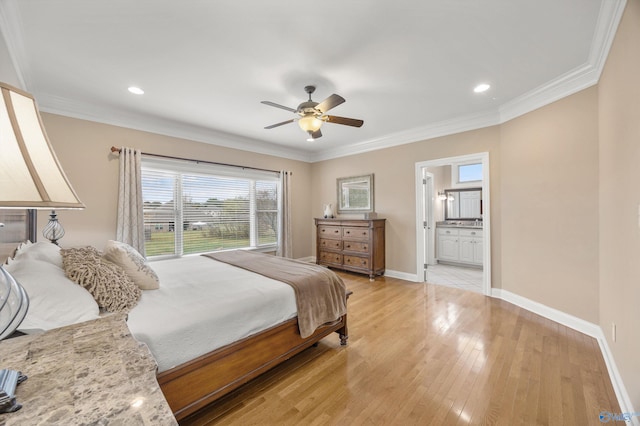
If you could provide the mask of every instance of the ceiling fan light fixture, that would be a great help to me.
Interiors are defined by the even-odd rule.
[[[302,130],[310,134],[319,130],[322,125],[323,121],[318,118],[313,114],[306,114],[297,121],[299,125]]]

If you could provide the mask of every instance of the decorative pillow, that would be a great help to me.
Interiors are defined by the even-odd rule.
[[[5,263],[8,264],[12,262],[17,254],[22,250],[26,249],[29,246],[33,244],[30,240],[26,240],[26,241],[20,243],[14,250],[12,254],[12,255],[7,258]]]
[[[4,267],[25,289],[29,298],[29,307],[26,317],[20,325],[19,330],[26,333],[38,330],[47,330],[99,318],[99,307],[91,295],[87,291],[68,279],[61,268],[45,261],[21,258]]]
[[[99,306],[109,312],[127,312],[136,305],[141,295],[141,291],[126,274],[124,270],[115,264],[103,258],[100,252],[91,246],[79,248],[61,249],[64,271],[68,278],[85,288],[92,295]]]
[[[47,242],[25,243],[21,244],[17,249],[12,260],[41,260],[62,268],[62,258],[60,254],[60,247],[48,241]]]
[[[144,257],[136,250],[131,246],[125,243],[112,240],[109,240],[104,249],[103,257],[123,268],[132,281],[142,290],[150,290],[159,288],[159,280],[157,275],[153,269],[148,265]]]

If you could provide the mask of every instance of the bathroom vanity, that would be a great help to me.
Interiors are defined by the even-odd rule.
[[[462,264],[466,266],[477,266],[482,267],[483,263],[483,232],[482,221],[477,221],[445,221],[436,223],[437,237],[437,258],[439,263]]]

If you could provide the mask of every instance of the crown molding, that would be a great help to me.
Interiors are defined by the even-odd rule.
[[[588,62],[596,68],[597,77],[598,81],[605,66],[609,51],[612,45],[626,6],[627,0],[611,0],[602,2],[592,43]]]
[[[117,111],[111,108],[79,102],[45,93],[38,93],[37,97],[40,110],[49,113],[85,120],[184,139],[230,148],[306,162],[311,162],[311,154],[302,150],[297,150],[260,140],[248,138],[238,135],[192,125],[180,122],[128,111]]]
[[[499,117],[497,112],[491,111],[489,112],[479,113],[442,121],[428,125],[388,135],[375,139],[354,144],[334,149],[325,150],[317,153],[311,158],[313,162],[326,160],[392,147],[458,133],[471,130],[474,130],[499,124]]]
[[[570,95],[597,84],[603,69],[626,5],[626,0],[602,0],[588,59],[586,63],[545,84],[499,106],[494,110],[443,121],[343,147],[321,151],[316,153],[282,146],[268,142],[137,113],[119,111],[105,107],[84,104],[42,93],[36,94],[42,111],[88,120],[232,148],[307,162],[321,161],[371,151],[501,124]],[[5,40],[18,77],[24,89],[32,92],[28,61],[20,34],[21,18],[15,2],[11,0],[0,1],[0,30]]]
[[[606,0],[602,2],[587,63],[568,72],[551,81],[500,106],[499,111],[501,124],[522,115],[597,84],[606,63],[607,56],[612,44],[626,4],[626,0]]]

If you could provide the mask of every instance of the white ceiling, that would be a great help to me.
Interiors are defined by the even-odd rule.
[[[302,160],[315,161],[500,123],[596,83],[597,82],[626,0],[424,0],[364,1],[326,0],[314,3],[289,0],[91,0],[0,0],[0,28],[25,89],[33,94],[44,111]],[[304,85],[317,85],[313,99],[318,102],[335,92],[347,100],[330,112],[335,115],[363,119],[364,127],[356,128],[327,123],[322,126],[323,137],[311,143],[295,123],[265,131],[263,127],[295,117],[293,113],[261,104],[264,99],[294,108],[305,99]],[[482,81],[492,85],[484,94],[473,94],[473,87]],[[134,84],[147,92],[141,96],[131,95],[126,89]]]

